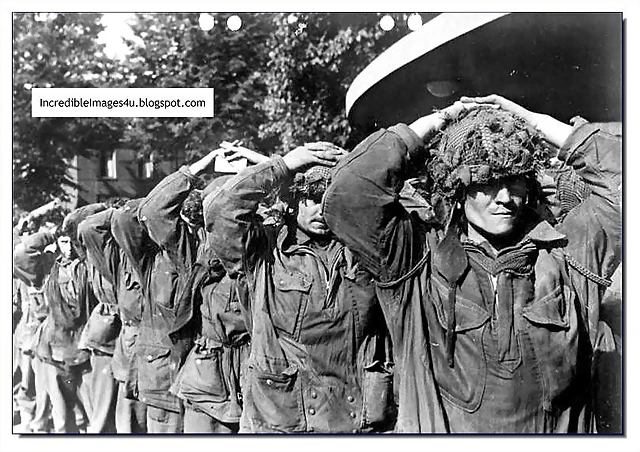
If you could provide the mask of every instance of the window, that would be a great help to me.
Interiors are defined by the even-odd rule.
[[[152,179],[154,175],[155,162],[155,158],[153,153],[146,156],[140,156],[138,159],[138,177],[142,179]]]
[[[114,150],[113,152],[102,152],[100,155],[99,176],[102,178],[113,179],[117,179],[117,151]]]

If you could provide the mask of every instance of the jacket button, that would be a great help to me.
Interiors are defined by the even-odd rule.
[[[143,215],[142,217],[141,215],[141,220],[143,221],[147,221],[147,217]]]
[[[104,318],[103,321],[105,323],[109,323],[110,319],[109,321],[109,318]]]
[[[308,410],[309,414],[314,415],[316,412],[314,408],[311,408]]]
[[[356,418],[356,414],[354,412],[350,412],[349,415],[351,418]]]
[[[271,379],[267,379],[266,382],[266,383],[268,386],[272,386],[273,385],[273,381]]]
[[[148,355],[147,357],[147,361],[150,362],[153,360],[153,356],[152,355]]]
[[[312,398],[315,398],[313,399],[317,398],[317,393],[314,391],[313,390],[310,394]]]
[[[285,281],[284,283],[284,280],[280,280],[279,283],[280,285],[284,285]]]
[[[202,360],[199,358],[198,358],[195,360],[196,364],[201,364]]]
[[[348,402],[353,402],[354,400],[354,398],[352,396],[348,396],[347,398]]]

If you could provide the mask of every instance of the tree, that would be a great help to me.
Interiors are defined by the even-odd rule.
[[[260,135],[262,139],[276,138],[281,144],[281,153],[302,142],[321,140],[331,141],[349,149],[364,137],[350,128],[345,113],[345,99],[348,88],[359,72],[385,49],[409,32],[405,25],[407,14],[393,14],[397,25],[390,31],[386,32],[379,27],[381,15],[373,13],[307,13],[303,14],[279,14],[273,17],[274,30],[268,42],[269,62],[263,77],[268,88],[268,94],[260,103],[267,119],[260,127]]]
[[[224,26],[230,14],[214,14],[216,25],[208,32],[199,29],[197,13],[177,14],[137,14],[132,27],[136,36],[144,42],[144,47],[129,41],[132,52],[128,60],[132,86],[145,87],[215,87],[215,118],[136,118],[127,134],[127,145],[144,153],[155,152],[162,158],[172,158],[175,153],[184,151],[187,159],[199,157],[223,140],[241,139],[245,145],[265,154],[281,153],[304,141],[327,140],[349,148],[361,137],[349,127],[344,110],[345,96],[349,85],[360,71],[380,53],[408,31],[404,24],[407,14],[394,14],[398,25],[388,33],[379,27],[380,14],[346,14],[324,13],[286,14],[241,14],[242,26],[239,31],[230,31]]]
[[[119,118],[31,118],[31,87],[71,87],[76,88],[109,87],[118,75],[117,63],[104,56],[103,46],[97,43],[97,37],[103,28],[100,22],[101,14],[66,14],[16,13],[13,17],[13,115],[13,159],[14,205],[28,211],[49,201],[55,197],[65,198],[64,185],[71,183],[66,174],[69,163],[75,155],[87,153],[91,150],[113,149],[119,141],[123,131],[123,121]]]
[[[261,110],[255,106],[256,100],[265,95],[266,90],[260,76],[267,57],[262,49],[269,33],[263,15],[244,15],[241,29],[237,31],[228,30],[225,25],[228,14],[215,14],[216,25],[209,33],[199,29],[197,12],[176,14],[137,14],[132,25],[133,32],[145,43],[140,47],[132,41],[128,42],[132,50],[128,62],[128,73],[133,87],[213,87],[215,91],[215,118],[136,118],[126,133],[126,145],[144,154],[154,152],[161,158],[171,158],[177,153],[184,152],[187,160],[200,157],[224,140],[242,140],[245,145],[255,148],[258,136],[256,124],[265,121]]]

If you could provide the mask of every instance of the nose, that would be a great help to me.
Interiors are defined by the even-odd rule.
[[[504,184],[499,187],[495,197],[495,202],[501,203],[504,204],[509,203],[512,199],[512,191],[508,184]]]

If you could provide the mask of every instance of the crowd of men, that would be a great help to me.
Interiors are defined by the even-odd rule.
[[[281,157],[251,158],[252,165],[235,175],[217,177],[202,188],[201,177],[223,153],[220,149],[164,178],[144,199],[116,199],[77,208],[58,226],[22,234],[14,250],[14,372],[20,378],[14,392],[22,433],[250,433],[254,432],[359,433],[389,432],[544,433],[607,431],[603,419],[601,356],[620,351],[615,322],[602,315],[603,298],[621,258],[621,140],[582,120],[570,125],[530,111],[498,96],[462,99],[441,111],[376,132],[349,152],[327,142],[306,143]]]

